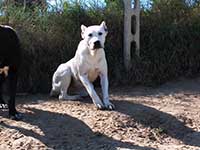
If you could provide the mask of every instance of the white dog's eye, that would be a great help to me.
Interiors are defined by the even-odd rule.
[[[91,33],[87,35],[90,37],[92,37],[94,35]]]
[[[100,36],[104,33],[101,32],[99,32],[98,35]]]

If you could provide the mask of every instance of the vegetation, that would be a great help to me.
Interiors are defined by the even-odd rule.
[[[23,52],[23,62],[21,68],[19,82],[19,90],[29,92],[48,92],[51,87],[51,78],[54,71],[60,63],[68,61],[75,53],[77,45],[80,40],[80,25],[83,24],[87,25],[98,24],[104,19],[107,23],[109,32],[106,44],[106,51],[109,68],[110,84],[112,86],[121,84],[130,85],[140,84],[145,85],[155,85],[163,83],[169,80],[172,80],[182,76],[190,77],[198,74],[200,69],[200,48],[199,44],[200,38],[200,0],[151,0],[147,7],[143,6],[141,12],[141,55],[138,59],[134,54],[134,47],[132,50],[133,61],[131,70],[127,73],[124,68],[123,61],[123,3],[119,0],[105,0],[106,5],[101,3],[87,3],[83,1],[79,4],[77,1],[63,2],[58,3],[58,7],[49,5],[46,7],[42,7],[38,4],[30,7],[13,3],[1,4],[1,9],[0,24],[8,24],[15,28],[18,33],[21,40]]]

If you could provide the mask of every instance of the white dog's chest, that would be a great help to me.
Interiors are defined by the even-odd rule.
[[[97,51],[96,55],[94,56],[90,56],[92,55],[87,56],[84,62],[85,62],[84,65],[86,71],[87,69],[86,73],[88,74],[88,78],[90,82],[93,82],[100,74],[101,70],[104,70],[104,68],[106,65],[105,61],[104,63],[104,58],[103,51],[99,51],[101,50]]]
[[[97,68],[91,68],[88,72],[88,77],[89,81],[93,82],[95,79],[96,81],[96,79],[99,75],[100,74],[100,70]]]

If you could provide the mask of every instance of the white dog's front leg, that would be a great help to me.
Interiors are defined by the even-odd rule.
[[[82,83],[86,89],[88,93],[92,99],[94,104],[95,104],[97,108],[102,109],[104,108],[104,106],[99,97],[95,91],[95,90],[92,83],[88,80],[88,76],[86,75],[82,75],[79,77]]]
[[[103,74],[101,74],[100,77],[101,81],[101,85],[103,96],[103,101],[106,107],[107,108],[111,110],[112,110],[116,107],[109,101],[108,86],[109,86],[108,83],[108,79],[107,75]]]

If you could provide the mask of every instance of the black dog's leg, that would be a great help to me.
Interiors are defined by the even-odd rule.
[[[11,119],[16,120],[21,120],[22,118],[21,114],[17,112],[16,108],[15,107],[15,98],[16,94],[17,80],[17,73],[13,72],[10,72],[8,76],[9,84],[9,93],[10,97],[8,103],[9,111],[9,115]]]
[[[15,73],[10,72],[8,76],[9,84],[9,97],[10,95],[8,103],[9,107],[9,115],[15,115],[16,111],[15,106],[15,100],[16,90],[17,78],[15,74]]]
[[[4,100],[3,101],[2,88],[3,83],[5,80],[4,76],[1,74],[0,77],[0,104],[6,104]]]

